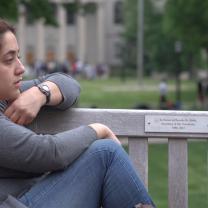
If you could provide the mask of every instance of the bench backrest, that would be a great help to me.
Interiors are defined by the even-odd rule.
[[[206,119],[208,122],[208,113],[204,112],[188,111],[170,111],[148,110],[129,110],[107,109],[79,109],[71,109],[66,111],[46,110],[40,114],[30,127],[33,130],[38,133],[50,133],[52,134],[77,127],[81,125],[86,125],[97,122],[105,124],[113,130],[118,137],[127,137],[129,146],[129,154],[146,186],[148,186],[148,138],[168,138],[168,170],[169,208],[188,208],[188,171],[187,140],[189,138],[202,139],[208,139],[208,124],[206,124]]]

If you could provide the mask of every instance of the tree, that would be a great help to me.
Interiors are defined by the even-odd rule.
[[[33,22],[34,20],[42,18],[45,22],[47,24],[56,25],[57,23],[53,13],[53,9],[52,4],[48,1],[50,0],[9,0],[11,1],[5,0],[1,0],[1,4],[0,9],[1,18],[5,18],[13,21],[17,21],[19,16],[18,7],[21,3],[23,5],[27,8],[27,12],[26,14],[28,18],[29,21]]]
[[[164,71],[172,71],[174,67],[175,61],[174,46],[174,42],[171,37],[164,33],[163,26],[163,11],[156,9],[154,1],[150,0],[145,0],[144,23],[144,71],[146,75],[150,74],[153,70]],[[125,19],[124,28],[124,32],[122,36],[124,41],[124,45],[121,51],[123,63],[128,69],[132,68],[136,71],[137,46],[136,48],[137,42],[137,17],[138,13],[136,4],[138,3],[138,0],[130,0],[132,1],[124,0],[124,9]]]
[[[147,0],[145,6],[145,51],[146,57],[148,57],[149,62],[146,62],[146,71],[150,71],[155,70],[162,72],[160,71],[167,71],[172,72],[173,68],[174,68],[175,62],[174,43],[172,38],[166,34],[164,32],[163,25],[164,11],[162,10],[158,10],[153,3],[153,1],[149,0]]]
[[[20,3],[24,5],[26,7],[27,11],[27,13],[26,13],[28,21],[32,23],[33,22],[38,19],[43,19],[46,25],[47,24],[57,26],[58,24],[54,14],[55,11],[54,10],[53,4],[48,0],[20,0]]]
[[[184,62],[189,63],[189,68],[192,68],[198,64],[200,49],[204,48],[208,51],[208,30],[207,26],[208,18],[207,10],[208,6],[208,0],[201,1],[195,0],[167,0],[165,12],[164,23],[164,27],[167,34],[176,40],[181,40],[183,43],[183,51],[184,49],[183,56]]]
[[[4,18],[12,20],[16,20],[18,16],[18,13],[17,0],[9,0],[11,1],[5,0],[1,0],[0,12],[1,18]]]
[[[124,3],[123,9],[125,22],[124,23],[124,33],[122,34],[123,40],[123,44],[121,47],[121,53],[120,55],[122,59],[124,67],[126,67],[129,69],[136,69],[136,65],[137,49],[136,45],[137,41],[137,6],[134,6],[137,4],[137,0],[133,0],[131,1],[125,0]]]
[[[18,6],[22,4],[24,7],[25,5],[26,11],[27,21],[31,23],[40,18],[44,20],[45,24],[54,25],[52,26],[57,26],[58,24],[54,14],[54,4],[48,0],[9,0],[11,1],[5,0],[1,0],[0,13],[2,18],[8,19],[13,21],[17,21],[18,19],[19,14],[18,10]],[[78,10],[81,10],[86,14],[95,12],[97,8],[95,3],[80,3],[80,1],[78,0],[73,1],[75,2],[68,3],[64,3],[62,4],[66,9],[69,12],[76,13],[80,11]]]

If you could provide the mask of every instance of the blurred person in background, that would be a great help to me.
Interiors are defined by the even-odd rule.
[[[167,80],[163,78],[160,83],[159,86],[159,94],[160,92],[159,105],[160,109],[167,109],[167,103],[168,99],[167,101],[168,86],[166,81]]]

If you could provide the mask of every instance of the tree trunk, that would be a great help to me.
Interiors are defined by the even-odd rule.
[[[208,45],[206,48],[205,46],[206,55],[207,53],[206,62],[207,62],[206,65],[208,68]]]
[[[192,79],[196,77],[196,72],[194,68],[194,58],[193,53],[189,53],[188,56],[188,66],[190,78]]]

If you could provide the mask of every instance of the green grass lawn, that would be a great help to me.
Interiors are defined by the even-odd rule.
[[[188,174],[189,194],[188,199],[189,197],[189,208],[203,208],[208,207],[208,185],[207,158],[208,142],[189,142],[188,149],[188,164],[189,170]],[[150,193],[158,207],[159,208],[168,208],[168,185],[167,187],[168,181],[168,157],[167,159],[168,151],[168,144],[151,144],[149,147],[149,189]]]
[[[160,82],[158,81],[147,79],[143,80],[143,86],[140,86],[136,80],[130,79],[123,82],[118,79],[111,79],[107,80],[79,80],[82,90],[79,102],[79,107],[86,107],[113,108],[130,109],[139,104],[147,104],[153,109],[158,109],[159,93],[158,87]],[[208,165],[207,160],[208,142],[192,142],[188,145],[189,160],[188,158],[189,166],[189,208],[208,208]],[[158,208],[167,208],[168,191],[167,187],[168,181],[167,177],[168,173],[167,170],[168,162],[167,153],[168,151],[167,144],[151,144],[149,148],[149,191],[157,205]],[[196,103],[196,83],[192,81],[183,81],[181,89],[181,93],[182,109],[187,110],[197,110]],[[173,101],[175,101],[175,90],[174,81],[168,81],[169,91],[168,98]]]
[[[103,80],[80,80],[82,90],[79,105],[81,107],[88,107],[95,106],[99,108],[134,108],[138,104],[144,104],[148,105],[151,109],[158,109],[159,99],[159,81],[154,81],[146,78],[143,82],[143,86],[139,85],[137,80],[133,79],[130,79],[123,82],[121,80],[114,78],[115,79]],[[194,109],[196,105],[196,84],[191,81],[186,81],[182,83],[181,92],[181,96],[182,108],[186,110],[190,109]],[[175,100],[175,90],[174,81],[169,81],[168,85],[169,89],[168,97],[173,103]]]

